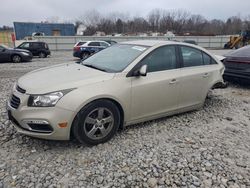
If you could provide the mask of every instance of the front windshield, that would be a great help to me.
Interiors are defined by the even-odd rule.
[[[126,68],[131,62],[145,51],[148,47],[144,46],[135,45],[127,44],[117,44],[113,46],[112,46],[101,51],[97,53],[83,61],[82,62],[81,64],[90,66],[95,67],[101,70],[103,70],[107,72],[120,72]]]

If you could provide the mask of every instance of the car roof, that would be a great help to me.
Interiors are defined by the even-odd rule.
[[[44,43],[46,42],[38,41],[23,41],[23,43]]]

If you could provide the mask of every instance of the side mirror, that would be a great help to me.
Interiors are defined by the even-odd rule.
[[[147,74],[147,65],[144,65],[139,68],[141,69],[139,69],[136,71],[135,71],[133,75],[136,76],[146,76]]]

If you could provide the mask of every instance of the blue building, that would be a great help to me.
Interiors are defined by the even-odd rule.
[[[18,22],[14,22],[14,28],[17,41],[25,38],[23,37],[32,36],[33,33],[43,33],[47,36],[74,36],[75,34],[75,29],[73,24],[69,24],[53,23],[36,23]]]

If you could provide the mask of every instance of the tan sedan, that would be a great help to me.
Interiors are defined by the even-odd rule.
[[[223,82],[222,76],[224,71],[224,66],[219,60],[203,48],[185,43],[166,41],[145,41],[133,41],[117,44],[98,53],[81,62],[80,64],[63,64],[40,69],[29,73],[21,77],[13,88],[13,92],[7,105],[9,117],[19,132],[30,136],[47,139],[66,140],[74,137],[81,142],[92,145],[105,142],[112,138],[118,129],[124,126],[153,119],[197,109],[202,107],[208,92],[212,88]]]

